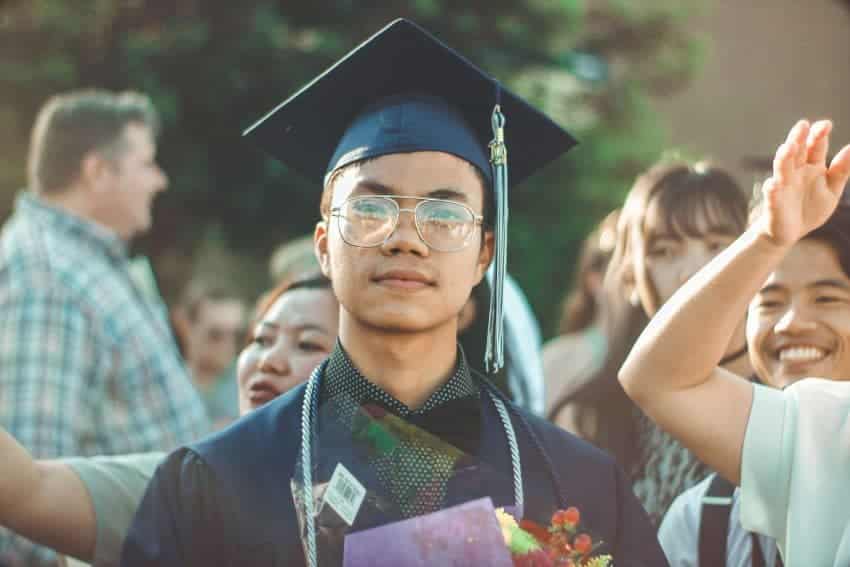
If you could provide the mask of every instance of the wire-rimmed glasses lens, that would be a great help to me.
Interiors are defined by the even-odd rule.
[[[351,245],[361,247],[371,247],[380,246],[390,237],[397,227],[399,216],[402,211],[413,212],[415,216],[415,224],[420,238],[432,249],[449,252],[463,249],[468,243],[477,225],[481,223],[481,218],[463,204],[440,199],[412,198],[421,200],[414,209],[401,209],[393,198],[381,196],[364,196],[349,199],[331,212],[339,218],[339,230],[344,241]]]

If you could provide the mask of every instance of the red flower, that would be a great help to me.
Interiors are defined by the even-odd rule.
[[[575,507],[569,507],[568,509],[556,511],[553,515],[551,521],[553,527],[568,527],[566,528],[577,526],[580,520],[580,515],[579,510]]]
[[[591,537],[588,535],[583,533],[576,536],[573,542],[574,549],[582,555],[586,555],[592,550],[593,544]]]
[[[519,527],[530,534],[542,545],[547,545],[552,534],[547,529],[532,521],[523,519],[519,523]]]

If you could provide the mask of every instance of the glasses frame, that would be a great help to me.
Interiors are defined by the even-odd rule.
[[[337,224],[340,236],[346,244],[361,248],[374,248],[382,246],[394,235],[398,227],[402,212],[413,213],[415,226],[420,240],[430,249],[442,252],[457,252],[466,248],[470,242],[470,236],[475,232],[475,228],[483,225],[484,217],[475,213],[473,209],[466,204],[446,199],[411,196],[387,195],[361,195],[347,198],[340,206],[331,208],[330,217],[344,218],[341,209],[353,201],[377,198],[390,202],[396,208],[396,218],[391,230],[382,242],[370,245],[362,245],[349,242],[345,235],[339,222]],[[424,238],[417,213],[418,208],[428,202],[450,203],[468,210],[473,220],[473,229],[462,244],[458,248],[444,249],[434,247]],[[414,208],[402,208],[398,203],[399,198],[419,201]]]

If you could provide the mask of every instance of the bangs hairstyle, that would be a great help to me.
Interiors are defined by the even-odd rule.
[[[258,299],[254,312],[254,317],[246,337],[245,345],[249,345],[253,339],[254,328],[258,325],[275,302],[286,293],[302,289],[325,290],[332,291],[332,286],[331,281],[318,271],[318,273],[305,275],[290,281],[283,281],[268,292],[264,294]]]
[[[731,175],[720,169],[703,162],[692,165],[684,162],[665,162],[654,166],[638,178],[629,193],[618,223],[617,240],[608,273],[609,277],[614,278],[614,286],[623,283],[624,272],[631,263],[630,258],[634,244],[631,240],[636,231],[644,241],[651,236],[647,213],[653,206],[657,207],[661,224],[655,231],[665,231],[673,236],[704,237],[700,219],[709,219],[709,228],[738,235],[745,230],[747,223],[748,197]]]

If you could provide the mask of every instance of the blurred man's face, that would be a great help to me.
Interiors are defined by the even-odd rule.
[[[196,379],[206,381],[221,375],[235,359],[243,339],[246,319],[246,308],[239,299],[204,300],[199,306],[195,319],[191,321],[187,342],[187,360]]]
[[[97,217],[104,224],[126,239],[149,229],[152,221],[152,207],[155,196],[167,187],[168,179],[155,160],[156,146],[152,130],[141,123],[130,123],[125,127],[121,141],[117,142],[116,156],[110,162],[103,185],[105,189],[96,194],[98,212]]]

